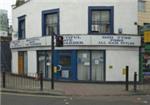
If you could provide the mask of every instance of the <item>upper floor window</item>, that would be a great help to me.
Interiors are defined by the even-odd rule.
[[[18,39],[24,39],[25,37],[25,15],[18,18]]]
[[[42,14],[42,21],[43,19],[42,23],[43,21],[42,26],[42,35],[45,36],[56,34],[57,36],[59,33],[59,9],[53,9],[55,10],[51,10],[43,11]]]
[[[97,34],[109,34],[113,33],[113,7],[89,7],[89,33],[94,34],[92,33]]]
[[[145,10],[145,1],[143,0],[138,0],[138,11],[140,12],[144,12]]]

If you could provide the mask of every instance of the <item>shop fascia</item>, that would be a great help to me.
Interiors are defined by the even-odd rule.
[[[64,46],[80,46],[85,45],[83,46],[88,45],[93,46],[97,45],[114,46],[141,46],[141,37],[139,36],[123,35],[63,35],[64,39]],[[13,48],[31,47],[35,47],[50,46],[51,44],[51,36],[47,36],[43,37],[39,37],[31,38],[23,40],[12,41],[10,47]]]

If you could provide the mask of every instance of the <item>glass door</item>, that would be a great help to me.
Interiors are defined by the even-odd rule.
[[[78,70],[77,74],[78,76],[78,80],[90,80],[90,51],[78,51]]]
[[[95,81],[104,81],[104,51],[92,51],[92,80]]]

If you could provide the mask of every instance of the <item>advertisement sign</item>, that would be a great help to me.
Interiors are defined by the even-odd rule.
[[[91,37],[92,41],[92,45],[106,45],[121,46],[140,46],[141,44],[141,38],[137,36],[129,36],[123,35],[125,36],[121,35],[120,36],[116,35],[101,35],[99,36],[95,36]]]
[[[144,42],[146,43],[150,43],[150,31],[146,31],[145,33],[144,31]]]
[[[64,35],[63,37],[64,41],[63,39],[64,46],[84,46],[88,45],[93,46],[140,46],[141,44],[141,37],[139,36],[131,36],[123,35],[125,36],[121,35]],[[38,46],[36,47],[45,46],[51,46],[51,36],[48,36],[44,37],[39,37],[31,38],[23,40],[12,41],[10,46],[11,48],[28,47],[34,47]],[[56,42],[56,40],[53,41]]]
[[[82,36],[84,35],[78,36],[80,35],[67,35],[69,36],[64,36],[64,45],[90,45],[91,44],[90,41],[90,37],[86,35]]]
[[[144,68],[146,69],[150,69],[150,53],[145,53],[144,56]]]

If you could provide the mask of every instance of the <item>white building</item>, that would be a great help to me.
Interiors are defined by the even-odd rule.
[[[49,65],[51,61],[51,29],[53,28],[56,35],[62,35],[64,38],[64,47],[55,47],[55,58],[54,62],[55,66],[62,65],[61,71],[56,72],[54,78],[64,80],[74,80],[97,81],[125,81],[125,76],[122,69],[129,65],[129,80],[133,82],[133,76],[134,72],[140,73],[139,70],[139,48],[141,43],[140,38],[137,34],[137,26],[136,24],[138,20],[137,5],[137,0],[30,0],[17,8],[13,8],[13,27],[14,31],[18,32],[18,36],[14,35],[11,43],[12,55],[12,72],[19,74],[25,74],[29,75],[33,73],[37,73],[42,70],[45,78],[51,78],[51,65]]]

